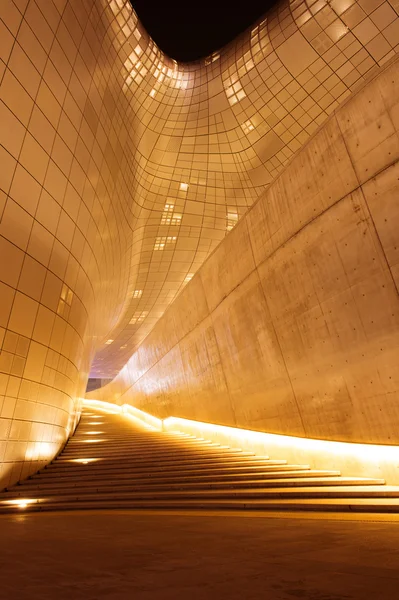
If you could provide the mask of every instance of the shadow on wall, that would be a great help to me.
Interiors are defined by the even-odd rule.
[[[106,385],[112,381],[112,379],[90,378],[89,377],[87,385],[86,392],[87,393],[96,390]]]

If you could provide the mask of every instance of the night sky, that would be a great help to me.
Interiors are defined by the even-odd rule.
[[[179,61],[192,61],[208,55],[224,46],[266,13],[270,7],[276,4],[276,0],[247,0],[239,4],[229,0],[201,0],[197,2],[186,0],[130,0],[145,28],[157,44],[165,54]]]

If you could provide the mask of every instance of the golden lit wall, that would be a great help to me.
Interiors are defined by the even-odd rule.
[[[0,0],[0,487],[33,471],[59,449],[75,425],[90,368],[94,378],[114,377],[214,248],[301,147],[352,90],[395,54],[399,38],[399,2],[373,0],[287,1],[224,50],[192,65],[179,65],[162,54],[137,21],[127,0]],[[306,204],[302,193],[295,209],[300,214]],[[198,286],[198,276],[183,294]],[[199,368],[207,369],[205,355]],[[281,197],[281,208],[288,200]]]
[[[399,443],[399,252],[399,58],[348,100],[321,128],[234,228],[199,270],[112,383],[88,396],[123,404],[129,403],[162,419],[170,415],[270,432],[351,442]]]

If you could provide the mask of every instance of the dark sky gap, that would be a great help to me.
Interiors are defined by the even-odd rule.
[[[200,0],[200,2],[191,2],[187,0],[130,0],[140,19],[146,29],[157,44],[165,54],[179,61],[188,62],[202,58],[224,46],[249,27],[264,14],[275,4],[277,0],[250,0],[237,4],[230,0]]]

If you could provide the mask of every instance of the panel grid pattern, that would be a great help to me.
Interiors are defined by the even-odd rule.
[[[320,125],[351,92],[398,51],[399,32],[398,0],[286,0],[226,48],[194,64],[178,64],[164,56],[145,32],[127,0],[3,0],[0,5],[0,464],[0,479],[19,478],[53,455],[74,428],[90,368],[94,378],[113,378],[211,252]]]

